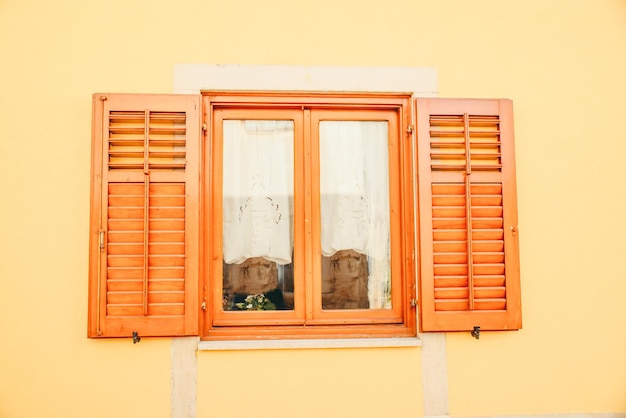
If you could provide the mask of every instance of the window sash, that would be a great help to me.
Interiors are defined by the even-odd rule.
[[[223,168],[225,163],[223,159],[223,121],[228,120],[292,120],[294,124],[294,135],[296,139],[303,131],[303,112],[293,109],[216,109],[213,113],[213,131],[211,169],[211,197],[210,201],[211,215],[210,270],[212,297],[211,307],[213,324],[219,326],[256,325],[289,324],[301,324],[304,313],[304,305],[303,301],[305,276],[302,272],[304,256],[304,242],[301,217],[303,212],[302,204],[296,196],[304,194],[304,177],[302,171],[298,169],[298,161],[302,161],[303,149],[299,141],[294,140],[294,221],[294,254],[293,258],[294,266],[294,309],[281,311],[224,311],[222,307],[223,283],[223,270],[222,266],[223,254],[222,248],[223,238]]]
[[[313,251],[311,283],[314,297],[311,301],[312,311],[306,323],[316,324],[333,323],[339,321],[350,323],[368,323],[381,322],[390,323],[402,321],[401,298],[401,251],[400,244],[401,230],[398,216],[391,216],[399,213],[400,199],[398,186],[400,175],[398,171],[400,164],[399,160],[398,143],[398,112],[391,110],[339,110],[333,109],[319,110],[311,110],[311,141],[307,142],[311,149],[312,161],[310,178],[312,194],[311,212],[311,238],[310,247]],[[319,182],[320,174],[320,151],[319,147],[320,125],[324,121],[383,121],[388,123],[388,171],[390,216],[391,264],[391,309],[339,310],[323,310],[321,292],[322,286],[321,257],[322,240],[321,233],[322,229],[321,220],[321,195]]]

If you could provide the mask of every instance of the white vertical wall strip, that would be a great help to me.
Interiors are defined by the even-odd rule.
[[[446,338],[445,333],[421,333],[422,345],[422,374],[423,390],[424,416],[428,418],[445,417],[449,417],[448,392],[448,379],[446,349]]]
[[[197,384],[197,359],[196,355],[199,339],[196,337],[181,337],[172,339],[171,344],[171,409],[170,416],[173,418],[196,418]]]

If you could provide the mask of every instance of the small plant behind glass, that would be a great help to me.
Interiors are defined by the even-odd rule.
[[[271,302],[264,294],[260,293],[260,294],[247,295],[244,301],[245,302],[235,303],[235,306],[241,310],[246,310],[250,311],[257,310],[276,310],[276,305]]]

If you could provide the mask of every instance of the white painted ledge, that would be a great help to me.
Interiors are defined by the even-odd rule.
[[[203,90],[241,90],[274,91],[346,91],[411,93],[419,97],[436,97],[438,82],[436,69],[429,67],[359,67],[351,66],[341,67],[307,66],[253,65],[200,64],[176,64],[174,70],[174,92],[182,94],[196,94]]]
[[[326,349],[333,348],[337,349],[346,348],[382,348],[405,347],[421,347],[421,340],[418,338],[366,338],[362,339],[305,339],[283,340],[265,340],[201,341],[198,344],[198,351],[235,350],[302,349]]]
[[[582,413],[560,414],[526,414],[506,415],[472,416],[463,416],[457,418],[626,418],[626,412],[618,412],[614,413]],[[432,417],[424,417],[427,418],[434,418]]]

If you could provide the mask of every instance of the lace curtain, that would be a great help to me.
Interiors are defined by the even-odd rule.
[[[331,256],[338,251],[351,249],[368,257],[368,289],[371,309],[389,307],[390,263],[388,149],[388,127],[387,122],[324,121],[320,123],[320,157],[321,247],[323,256]],[[293,230],[294,126],[292,121],[225,120],[223,127],[224,132],[223,151],[223,253],[225,263],[240,263],[251,257],[262,257],[282,265],[291,263],[293,244]]]
[[[368,295],[370,302],[370,308],[381,308],[390,306],[390,245],[388,151],[388,124],[384,122],[324,121],[320,123],[320,182],[322,229],[321,233],[322,255],[331,256],[338,251],[351,249],[368,257]]]
[[[280,265],[291,264],[293,241],[293,187],[294,169],[293,158],[294,126],[292,121],[234,120],[225,120],[223,126],[223,157],[223,253],[225,263],[240,263],[251,257],[263,257]]]

